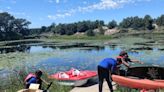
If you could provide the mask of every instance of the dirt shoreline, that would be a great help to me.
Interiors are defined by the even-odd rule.
[[[83,87],[77,87],[73,88],[70,92],[98,92],[98,84],[94,84],[94,85]],[[106,81],[104,81],[103,86],[103,92],[110,92]],[[116,86],[114,82],[111,84],[113,84],[113,88],[115,91],[116,87]]]

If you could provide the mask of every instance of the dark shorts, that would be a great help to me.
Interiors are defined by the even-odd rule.
[[[98,75],[100,80],[106,78],[104,79],[108,79],[110,77],[109,74],[109,70],[100,66],[98,66]]]

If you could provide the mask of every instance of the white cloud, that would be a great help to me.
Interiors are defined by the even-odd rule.
[[[54,0],[50,0],[47,2],[51,3],[54,3]]]
[[[7,10],[10,10],[12,8],[9,6],[5,8],[9,9]]]
[[[41,17],[40,16],[39,20],[42,21],[45,19]]]
[[[59,0],[50,0],[47,2],[52,3],[57,3],[57,4],[61,1]]]
[[[66,1],[68,0],[64,0],[64,3],[68,2]]]
[[[4,12],[2,11],[4,10],[0,10],[0,13]]]
[[[18,2],[15,0],[11,0],[11,3],[16,4]]]
[[[16,12],[8,10],[3,11],[5,10],[0,10],[0,13],[5,12],[7,12],[15,17],[17,16],[18,17],[25,18],[23,17],[29,18],[31,17],[24,12]]]
[[[47,17],[50,19],[55,20],[59,18],[64,18],[68,16],[72,16],[73,12],[71,11],[69,12],[68,12],[61,14],[56,14],[55,16],[53,15],[48,15]]]
[[[12,12],[14,11],[10,12],[12,11],[6,11],[10,14],[15,16],[14,17],[18,16],[16,17],[21,18],[29,18],[31,17],[24,12]]]
[[[4,10],[0,10],[0,12],[6,12],[7,12],[12,15],[21,16],[27,16],[25,12],[14,12],[9,10],[5,10],[5,11]],[[11,8],[7,7],[5,8],[9,9]]]
[[[56,0],[56,3],[59,3],[59,0]]]
[[[97,10],[103,10],[108,9],[115,8],[119,7],[119,4],[116,2],[112,0],[101,0],[101,2],[99,2],[99,3],[88,6],[84,7],[79,7],[77,11],[81,12],[85,12]]]
[[[82,12],[82,13],[95,11],[98,10],[104,10],[115,9],[120,8],[127,4],[133,4],[138,2],[147,1],[152,1],[150,0],[101,0],[101,1],[95,4],[89,5],[84,7],[80,7],[80,6],[75,9],[71,9],[67,11],[64,13],[59,13],[55,15],[48,15],[49,20],[50,19],[55,19],[53,20],[60,18],[64,18],[68,16],[71,16],[76,13]]]
[[[87,2],[85,1],[83,1],[83,4],[87,4]]]
[[[15,0],[0,0],[0,2],[8,2],[14,4],[18,2]]]
[[[18,15],[24,15],[22,16],[26,15],[24,12],[10,12],[11,14]]]
[[[67,0],[48,0],[49,3],[57,3],[55,4],[63,3],[67,3],[69,1]]]

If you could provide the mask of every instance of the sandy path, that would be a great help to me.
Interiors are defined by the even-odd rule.
[[[85,87],[77,87],[73,88],[70,92],[98,92],[98,84],[96,84],[91,86]],[[110,92],[107,84],[106,81],[105,81],[103,85],[103,92]],[[113,86],[114,89],[116,89],[116,86]],[[111,83],[114,84],[116,83]]]

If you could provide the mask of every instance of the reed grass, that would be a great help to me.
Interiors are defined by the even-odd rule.
[[[4,80],[0,80],[0,81],[2,85],[0,85],[0,92],[17,92],[19,90],[24,89],[24,79],[30,72],[34,72],[33,73],[37,70],[35,69],[31,69],[33,68],[29,69],[28,67],[22,67],[18,69],[9,70],[11,71],[9,75],[5,76],[5,79]],[[43,75],[42,78],[48,82],[51,83],[49,82],[53,82],[50,88],[49,89],[50,92],[69,92],[70,89],[71,91],[71,87],[66,86],[62,86],[60,85],[54,80],[48,78],[48,73],[44,72],[44,70],[41,71],[43,71]],[[43,83],[42,88],[44,90],[46,89],[48,85]]]

